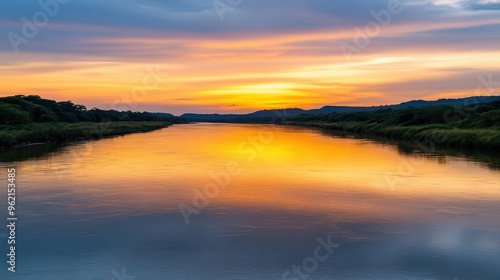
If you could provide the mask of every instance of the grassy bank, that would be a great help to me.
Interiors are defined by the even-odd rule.
[[[303,121],[302,121],[291,121],[287,124],[314,127],[336,131],[351,132],[367,135],[380,136],[397,140],[404,140],[418,142],[428,148],[435,146],[445,146],[458,148],[477,149],[485,149],[493,151],[500,151],[500,130],[495,128],[481,129],[472,129],[456,128],[450,125],[442,124],[417,125],[413,126],[388,126],[385,124],[352,121],[342,122]]]
[[[109,122],[101,123],[89,122],[67,123],[36,123],[13,125],[0,125],[0,147],[4,148],[35,143],[62,142],[80,140],[88,140],[97,139],[134,133],[145,132],[151,131],[170,126],[169,122],[145,122]]]

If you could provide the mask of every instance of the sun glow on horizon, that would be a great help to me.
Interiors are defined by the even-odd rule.
[[[366,46],[346,57],[339,45],[356,39],[356,27],[363,27],[338,16],[326,17],[340,26],[334,28],[325,26],[301,30],[279,30],[262,28],[256,23],[257,30],[236,32],[232,29],[211,34],[200,32],[176,31],[148,28],[140,32],[135,28],[127,29],[121,26],[106,26],[101,29],[81,23],[55,23],[48,26],[46,31],[71,33],[69,37],[50,37],[43,33],[29,44],[35,48],[12,55],[10,50],[0,47],[1,96],[20,94],[35,94],[58,100],[68,100],[91,107],[111,108],[118,103],[134,104],[133,110],[163,111],[178,114],[189,112],[249,112],[261,109],[300,107],[306,109],[321,107],[325,105],[350,105],[365,106],[393,104],[416,99],[455,98],[476,95],[480,75],[500,75],[500,53],[493,38],[500,21],[494,9],[484,12],[462,8],[459,12],[440,7],[436,12],[447,16],[412,21],[399,18],[381,30],[379,36],[372,37]],[[144,84],[152,67],[157,70],[154,86]],[[464,1],[432,1],[437,6],[454,6]],[[426,9],[433,6],[414,3],[412,9]],[[115,35],[105,36],[98,32],[119,32]],[[492,5],[498,2],[484,1],[477,5]],[[489,90],[482,95],[497,95],[497,91]],[[15,25],[16,21],[7,21],[9,26]]]

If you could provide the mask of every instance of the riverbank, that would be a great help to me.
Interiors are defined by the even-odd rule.
[[[450,125],[442,124],[434,124],[414,126],[388,126],[384,124],[352,121],[344,122],[299,121],[290,121],[286,124],[320,128],[334,131],[351,132],[371,136],[379,136],[394,140],[401,140],[417,142],[422,144],[428,149],[438,146],[469,149],[485,149],[491,151],[500,151],[500,130],[494,128],[486,129],[470,129],[456,128]]]
[[[0,148],[6,148],[26,146],[54,142],[63,142],[85,140],[92,140],[135,133],[140,133],[147,132],[167,127],[172,124],[168,122],[152,121],[142,121],[138,122],[126,121],[122,122],[119,121],[115,122],[106,122],[102,123],[88,122],[66,123],[36,123],[13,125],[0,125]]]

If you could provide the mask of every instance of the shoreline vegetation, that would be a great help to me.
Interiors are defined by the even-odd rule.
[[[266,117],[250,115],[229,115],[215,122],[212,115],[207,115],[208,120],[201,114],[196,121],[184,116],[178,117],[165,113],[138,112],[94,109],[89,110],[84,106],[74,104],[70,101],[60,102],[44,99],[35,95],[19,95],[0,98],[0,149],[35,145],[47,143],[98,139],[134,133],[147,132],[190,121],[233,123],[271,123],[312,127],[333,131],[352,133],[367,136],[381,137],[398,141],[409,141],[428,150],[438,147],[445,147],[500,152],[500,100],[468,105],[433,105],[425,107],[390,108],[367,111],[341,112],[313,114],[286,115],[286,110],[277,110],[266,112]],[[276,123],[276,112],[282,115]]]
[[[471,97],[462,99],[430,101],[413,101],[391,106],[365,107],[323,107],[338,111],[330,113],[321,113],[326,110],[310,110],[306,111],[297,109],[283,110],[267,110],[245,115],[197,115],[193,114],[183,115],[188,121],[238,123],[257,123],[262,124],[271,123],[283,125],[294,125],[320,128],[325,130],[357,134],[368,137],[382,137],[388,140],[405,141],[411,141],[425,151],[431,151],[436,147],[446,147],[464,149],[473,149],[491,152],[500,152],[500,97],[496,96],[488,97]]]
[[[90,140],[95,140],[117,136],[122,136],[127,134],[148,132],[168,127],[172,125],[168,122],[142,121],[144,122],[116,121],[118,122],[94,123],[85,122],[77,123],[62,123],[40,124],[37,123],[24,125],[0,125],[0,146],[4,148],[18,148],[45,144],[53,142],[83,141]]]
[[[114,110],[103,110],[95,108],[88,110],[85,106],[74,104],[70,101],[58,102],[42,98],[35,95],[26,96],[22,95],[13,96],[0,98],[0,149],[15,148],[58,142],[93,140],[135,133],[142,133],[164,128],[176,123],[187,123],[184,119],[165,113],[133,112],[129,111],[122,112]]]
[[[384,127],[384,125],[362,122],[341,122],[331,123],[327,122],[299,121],[290,121],[285,125],[292,125],[321,128],[330,131],[334,131],[358,134],[362,136],[381,137],[389,140],[410,141],[416,145],[425,147],[423,151],[430,151],[437,147],[445,147],[465,149],[483,149],[500,152],[500,129],[462,129],[444,125],[399,126],[394,126]]]
[[[463,106],[437,106],[422,108],[410,108],[394,110],[380,110],[373,112],[339,113],[324,115],[303,115],[289,119],[283,124],[315,127],[335,131],[349,132],[371,136],[379,136],[393,140],[410,141],[422,147],[422,151],[432,150],[436,147],[447,147],[467,149],[481,149],[491,151],[500,152],[500,100],[495,102]]]

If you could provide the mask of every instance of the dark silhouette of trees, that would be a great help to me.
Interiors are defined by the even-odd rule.
[[[95,108],[89,110],[83,105],[79,105],[69,101],[56,102],[56,101],[42,98],[36,95],[18,95],[14,96],[0,98],[0,124],[25,124],[33,122],[38,123],[44,123],[65,122],[69,123],[84,122],[98,122],[121,121],[167,121],[171,123],[182,123],[186,121],[169,114],[142,112],[133,112],[131,111],[121,112],[114,110],[103,110]]]

